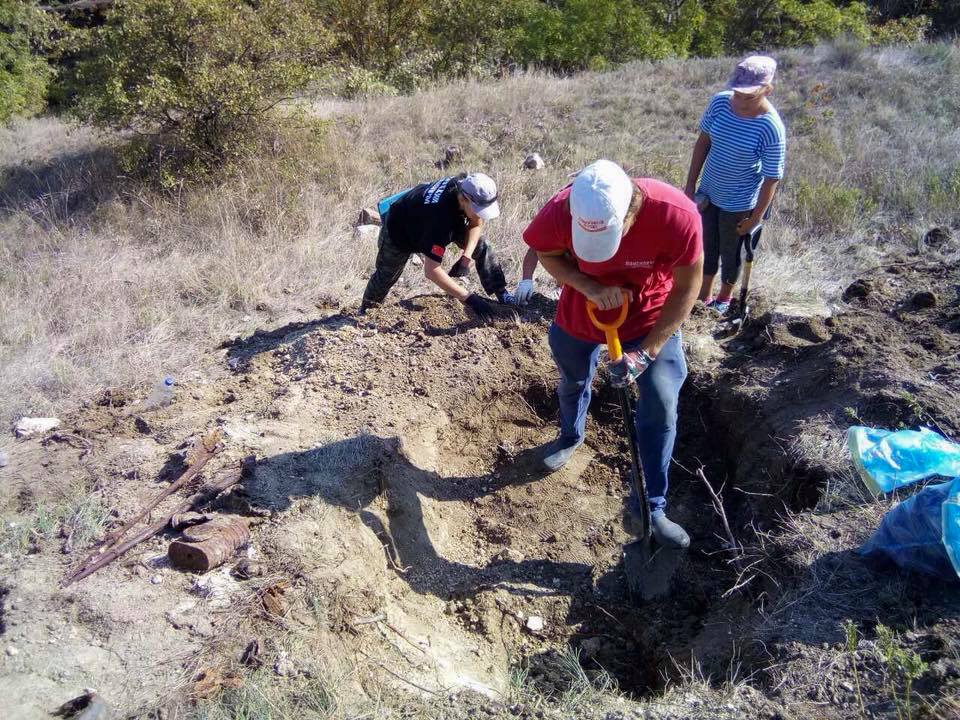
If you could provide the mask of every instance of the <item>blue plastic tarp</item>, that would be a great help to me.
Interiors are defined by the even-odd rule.
[[[952,580],[960,579],[960,476],[960,446],[928,429],[892,431],[856,426],[848,429],[848,443],[852,458],[864,483],[876,495],[905,487],[922,479],[934,476],[954,477],[949,481],[928,485],[887,512],[882,519],[879,527],[858,552],[865,557],[890,561],[900,567]]]
[[[929,485],[896,506],[885,514],[878,529],[857,552],[864,557],[891,561],[899,567],[947,579],[960,579],[960,478],[947,482]]]
[[[891,431],[858,426],[848,428],[847,437],[851,456],[861,478],[872,493],[878,495],[932,476],[955,477],[960,476],[960,445],[953,442],[928,429]]]

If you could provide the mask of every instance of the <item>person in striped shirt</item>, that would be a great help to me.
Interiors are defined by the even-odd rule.
[[[709,103],[700,121],[700,134],[694,147],[685,190],[686,194],[697,202],[703,221],[704,275],[699,295],[699,301],[723,314],[727,312],[740,271],[741,238],[756,231],[764,220],[784,171],[785,157],[785,129],[778,113],[768,99],[773,87],[776,61],[766,56],[750,56],[737,65],[724,91],[716,94]],[[721,268],[721,284],[716,297],[711,296],[717,270]]]

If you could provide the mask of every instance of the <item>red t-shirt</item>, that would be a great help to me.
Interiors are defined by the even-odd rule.
[[[567,251],[576,262],[580,271],[605,285],[625,287],[634,293],[627,317],[619,332],[621,339],[630,341],[646,335],[654,325],[673,284],[672,270],[676,267],[693,265],[702,254],[702,221],[696,206],[683,192],[658,180],[643,178],[633,179],[645,194],[641,209],[613,258],[602,263],[591,263],[577,259],[572,246],[572,219],[568,202],[570,187],[566,187],[550,199],[524,231],[523,238],[527,245],[540,252]],[[585,295],[571,287],[563,286],[556,315],[556,324],[571,336],[590,342],[605,343],[604,333],[594,327],[587,314]],[[615,317],[615,311],[598,314],[599,318],[609,320]]]

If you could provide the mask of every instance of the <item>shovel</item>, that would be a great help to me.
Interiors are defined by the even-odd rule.
[[[648,495],[642,470],[638,459],[636,433],[630,387],[619,388],[619,396],[625,431],[630,449],[631,465],[630,480],[641,505],[642,531],[639,538],[624,547],[624,567],[630,592],[634,597],[647,601],[663,596],[669,591],[671,577],[682,558],[683,550],[678,548],[667,548],[659,545],[653,540],[651,517]],[[626,318],[630,295],[624,290],[624,300],[617,319],[610,323],[602,323],[595,315],[598,306],[587,301],[587,313],[595,327],[605,333],[610,360],[614,362],[622,358],[622,349],[617,330]]]
[[[736,316],[719,324],[717,328],[718,335],[728,336],[737,334],[746,324],[750,310],[748,301],[749,287],[756,249],[760,240],[763,225],[758,225],[749,232],[739,237],[739,252],[743,252],[745,259],[737,313]]]
[[[740,239],[745,253],[745,261],[739,301],[738,315],[736,322],[741,328],[746,321],[749,311],[748,299],[749,287],[755,252],[760,240],[763,226],[759,225],[749,233],[744,235]]]

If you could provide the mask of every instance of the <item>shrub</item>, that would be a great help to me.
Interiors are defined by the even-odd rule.
[[[5,123],[13,116],[34,114],[42,110],[45,104],[48,83],[54,72],[42,54],[52,23],[51,18],[31,5],[21,0],[0,0],[0,123]]]
[[[861,212],[872,209],[864,206],[873,204],[857,189],[826,182],[818,182],[813,184],[801,179],[797,185],[796,195],[797,209],[806,222],[826,232],[843,232],[849,230],[855,223]]]
[[[931,28],[931,19],[924,15],[914,17],[891,20],[875,25],[871,28],[870,39],[873,44],[878,45],[907,44],[920,42],[925,39]]]
[[[206,167],[250,148],[260,125],[279,101],[292,95],[309,81],[328,46],[328,37],[316,19],[309,0],[124,0],[109,12],[105,25],[90,32],[84,47],[86,57],[75,70],[76,114],[96,125],[136,131],[157,138],[165,138],[190,161]]]

